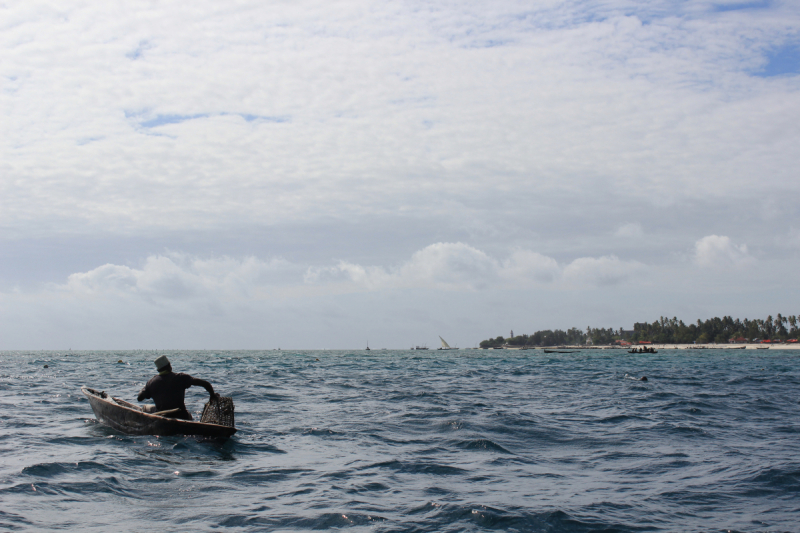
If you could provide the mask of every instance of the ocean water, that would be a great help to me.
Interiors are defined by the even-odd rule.
[[[154,352],[0,352],[0,531],[277,531],[344,530],[349,532],[432,531],[630,532],[649,531],[800,531],[800,351],[673,351],[641,355],[604,351],[552,354],[540,352],[462,350],[457,352],[234,351],[166,352],[176,369],[213,382],[217,391],[235,400],[238,434],[224,442],[188,437],[125,436],[97,422],[79,387],[85,384],[133,402],[139,389],[153,373]],[[187,392],[187,407],[197,414],[206,398],[205,390],[194,387]]]

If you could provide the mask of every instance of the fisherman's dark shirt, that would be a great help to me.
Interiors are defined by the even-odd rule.
[[[142,390],[142,399],[146,399],[153,398],[157,411],[162,411],[179,408],[183,410],[183,416],[177,416],[180,418],[186,418],[191,420],[191,416],[185,406],[185,391],[192,385],[193,377],[187,374],[170,372],[164,375],[157,375],[150,379]]]

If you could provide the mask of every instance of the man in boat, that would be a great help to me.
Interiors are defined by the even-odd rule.
[[[174,373],[167,357],[163,355],[155,359],[155,365],[159,373],[149,380],[138,396],[138,401],[152,398],[155,403],[155,410],[159,412],[176,410],[166,416],[188,420],[192,420],[192,416],[186,408],[184,398],[186,389],[193,385],[204,387],[212,399],[218,396],[210,383],[183,373]]]

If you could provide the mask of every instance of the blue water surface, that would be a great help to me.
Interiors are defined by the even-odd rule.
[[[460,531],[602,532],[675,531],[800,531],[800,351],[742,350],[667,351],[639,356],[605,349],[558,355],[532,351],[462,350],[457,352],[374,351],[370,352],[322,351],[0,352],[0,401],[3,413],[0,437],[0,531],[279,531],[332,530],[389,532]],[[185,437],[126,436],[98,423],[80,389],[83,384],[131,401],[153,372],[153,359],[164,352],[177,370],[211,381],[219,393],[235,399],[238,433],[227,442]],[[199,412],[207,395],[201,387],[187,392],[189,411]]]

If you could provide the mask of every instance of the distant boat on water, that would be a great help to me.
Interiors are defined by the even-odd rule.
[[[654,354],[659,352],[655,348],[644,346],[646,347],[642,347],[634,348],[628,351],[628,353],[635,354]]]
[[[439,349],[438,347],[437,350],[457,350],[460,348],[455,348],[450,346],[440,335],[439,337],[441,341],[442,345]]]
[[[423,345],[424,346],[415,346],[414,350],[426,350],[430,349],[428,347]]]

